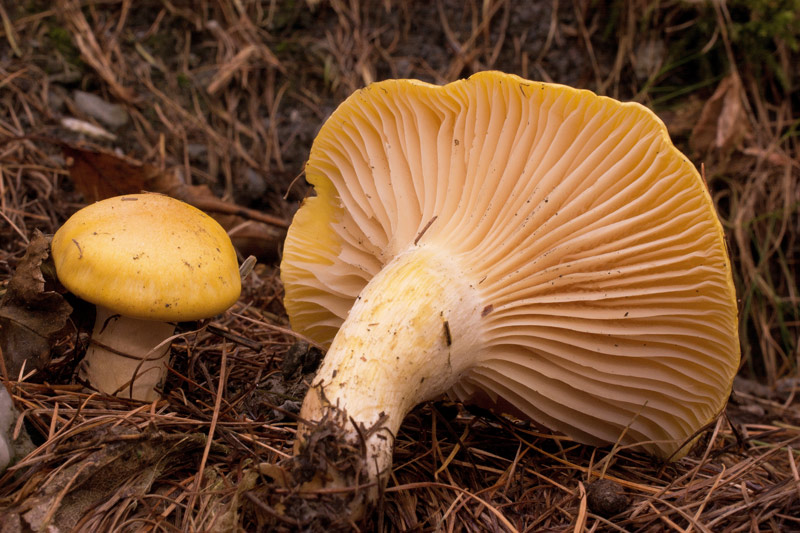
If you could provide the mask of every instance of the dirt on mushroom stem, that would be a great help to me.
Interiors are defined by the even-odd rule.
[[[370,428],[358,427],[356,434],[352,430],[351,421],[345,409],[329,406],[324,409],[322,418],[313,423],[296,446],[295,454],[289,461],[289,470],[300,492],[308,496],[314,496],[325,502],[317,507],[312,516],[308,516],[308,510],[296,518],[309,522],[330,517],[331,508],[346,516],[348,520],[358,520],[364,516],[385,480],[371,477],[369,465],[370,459],[366,441],[372,434],[382,429],[383,418]]]

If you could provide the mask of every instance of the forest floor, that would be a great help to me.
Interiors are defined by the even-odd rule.
[[[148,189],[177,196],[212,213],[228,229],[240,252],[260,258],[236,306],[210,323],[181,327],[161,402],[146,404],[90,394],[75,379],[77,364],[87,344],[93,311],[67,294],[68,309],[41,316],[36,325],[43,338],[22,357],[6,334],[1,377],[22,416],[13,435],[30,434],[29,452],[0,477],[0,531],[182,531],[351,530],[378,531],[800,531],[800,377],[798,266],[800,259],[800,107],[797,2],[517,1],[513,0],[327,1],[21,0],[0,3],[0,294],[7,296],[10,278],[41,234],[51,234],[76,210],[98,198]],[[703,172],[725,229],[739,299],[742,364],[727,411],[703,432],[689,455],[666,465],[632,449],[587,447],[534,429],[524,422],[442,401],[422,404],[408,416],[396,440],[393,472],[377,512],[357,525],[335,509],[320,513],[319,494],[297,499],[296,489],[277,479],[293,448],[296,410],[309,375],[292,370],[308,352],[288,327],[277,270],[280,247],[292,215],[310,188],[301,177],[309,147],[324,120],[349,94],[371,82],[388,78],[417,78],[440,85],[491,68],[533,79],[566,84],[650,106],[664,121],[675,143]]]

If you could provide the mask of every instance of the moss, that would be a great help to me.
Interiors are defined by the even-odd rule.
[[[800,47],[800,0],[733,0],[728,4],[732,22],[730,30],[731,40],[758,78],[775,78],[782,89],[788,93],[792,90],[793,84],[794,72],[786,72],[776,58],[776,52],[779,46],[785,46],[796,53]]]
[[[74,44],[70,32],[66,29],[60,26],[54,25],[49,28],[46,35],[53,48],[59,53],[71,64],[83,68],[83,63],[80,57],[80,52]]]
[[[743,50],[757,53],[772,48],[776,39],[783,42],[792,50],[797,52],[800,47],[800,0],[733,0],[728,3],[733,23],[731,29],[731,37],[732,41],[741,45]]]
[[[192,84],[191,78],[187,74],[183,72],[179,72],[177,75],[177,80],[178,86],[182,89],[187,89],[191,88]]]

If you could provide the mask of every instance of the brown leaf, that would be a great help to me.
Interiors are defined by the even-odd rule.
[[[62,150],[72,179],[78,191],[82,193],[87,203],[92,203],[107,198],[121,195],[138,193],[147,190],[148,183],[158,174],[154,168],[129,158],[105,151],[85,149],[67,144],[62,144]]]
[[[699,119],[692,131],[690,138],[690,146],[696,153],[706,153],[713,149],[728,152],[735,148],[748,129],[747,118],[743,103],[744,95],[740,78],[735,74],[731,74],[721,81],[716,91],[704,106]]]
[[[149,191],[168,195],[183,201],[209,213],[229,232],[234,245],[244,255],[254,255],[264,261],[275,260],[289,223],[283,219],[220,200],[206,185],[187,185],[176,171],[163,171],[153,166],[100,149],[89,149],[62,143],[62,147],[73,182],[89,203],[115,196]]]
[[[157,434],[147,435],[137,435],[130,430],[117,430],[99,439],[103,445],[80,461],[62,469],[55,470],[55,474],[37,487],[35,492],[10,514],[24,520],[26,526],[35,531],[70,531],[91,512],[101,513],[113,507],[147,493],[155,480],[167,469],[182,461],[192,460],[202,451],[205,440],[201,436],[193,435],[178,439]],[[84,434],[84,447],[91,449]]]
[[[65,326],[72,309],[61,294],[46,289],[45,277],[42,272],[43,265],[49,256],[49,239],[37,231],[27,248],[25,255],[18,265],[15,273],[9,281],[7,290],[0,303],[0,344],[9,378],[16,379],[24,362],[27,368],[43,368],[49,361],[52,344],[57,335]]]

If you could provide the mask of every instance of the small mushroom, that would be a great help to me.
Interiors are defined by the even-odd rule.
[[[225,310],[237,300],[241,289],[236,253],[225,230],[209,216],[192,206],[160,194],[136,194],[110,198],[90,205],[75,213],[55,234],[52,241],[52,254],[59,280],[69,290],[81,298],[96,305],[96,319],[90,345],[79,369],[79,375],[101,392],[149,402],[159,397],[155,389],[165,377],[169,346],[177,322],[211,317]]]
[[[301,456],[330,434],[361,457],[363,467],[342,471],[340,456],[310,482],[314,486],[371,485],[351,498],[351,507],[358,516],[375,499],[390,470],[393,442],[404,416],[418,403],[448,393],[455,398],[527,417],[583,443],[635,445],[662,458],[679,458],[697,430],[715,418],[725,405],[740,358],[735,293],[722,229],[706,186],[694,166],[673,146],[663,123],[647,108],[564,86],[534,82],[496,72],[486,72],[440,87],[406,79],[375,83],[350,96],[325,123],[312,147],[305,175],[317,192],[300,207],[288,232],[281,269],[292,328],[329,348],[302,406],[295,452]]]

